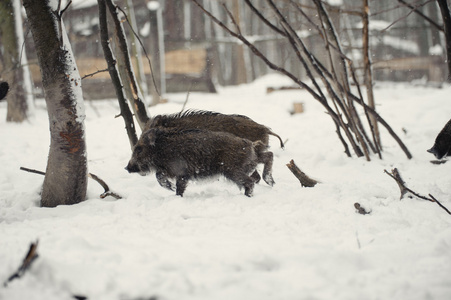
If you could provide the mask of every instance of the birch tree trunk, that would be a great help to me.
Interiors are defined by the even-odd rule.
[[[10,87],[7,100],[8,104],[7,109],[7,122],[22,122],[28,119],[29,113],[33,100],[31,78],[27,63],[25,51],[22,51],[23,39],[22,19],[20,9],[20,0],[8,0],[6,1],[0,1],[0,33],[4,47],[4,66],[3,79],[9,83]]]
[[[67,36],[62,21],[62,13],[57,0],[23,0],[35,46],[41,73],[50,126],[50,133],[51,141],[47,167],[41,197],[41,206],[52,207],[63,204],[74,204],[85,200],[87,187],[87,160],[84,122],[85,116],[83,99],[81,87],[81,80]]]
[[[446,0],[437,0],[440,10],[442,16],[443,26],[446,44],[447,65],[448,71],[447,81],[451,83],[451,17],[450,10],[448,4]]]
[[[131,52],[133,59],[134,57],[137,80],[139,87],[144,98],[143,100],[145,104],[148,96],[148,87],[144,70],[144,66],[142,56],[142,52],[140,42],[139,44],[138,39],[133,33],[130,37],[131,41]],[[132,0],[127,0],[127,4],[128,8],[127,10],[128,14],[128,19],[129,17],[131,27],[138,33],[138,28],[135,13],[134,6]]]
[[[150,31],[150,45],[151,63],[152,81],[150,90],[152,99],[151,105],[155,105],[160,102],[160,98],[166,91],[165,75],[164,54],[165,56],[162,23],[161,17],[162,18],[161,12],[162,8],[159,1],[149,1],[147,6],[149,11]]]

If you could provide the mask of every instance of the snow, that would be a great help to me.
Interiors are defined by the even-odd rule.
[[[157,1],[149,1],[147,4],[147,8],[152,11],[158,10],[160,7],[160,3]]]
[[[292,85],[290,81],[277,75],[268,75],[250,84],[219,88],[219,94],[191,93],[187,107],[248,115],[256,121],[270,127],[286,141],[286,150],[280,149],[277,138],[271,137],[271,151],[275,154],[273,172],[276,183],[272,188],[263,183],[256,185],[253,198],[246,197],[235,185],[222,179],[189,183],[183,198],[159,186],[154,175],[143,177],[124,171],[131,153],[122,118],[113,117],[120,112],[116,100],[87,102],[85,121],[90,171],[106,181],[113,191],[122,195],[124,199],[98,198],[103,190],[95,181],[89,181],[87,200],[77,205],[39,208],[39,193],[44,177],[18,170],[22,166],[45,171],[49,142],[48,123],[44,100],[37,100],[35,123],[13,124],[0,121],[0,133],[2,137],[0,185],[0,281],[4,281],[17,270],[31,242],[39,240],[38,258],[27,273],[0,290],[0,299],[72,299],[71,294],[84,295],[92,299],[148,299],[154,296],[160,299],[347,299],[448,299],[451,291],[451,216],[434,203],[414,198],[399,199],[399,187],[384,171],[397,167],[409,187],[423,195],[430,193],[451,209],[450,163],[437,165],[429,163],[434,157],[425,150],[431,147],[437,134],[451,116],[449,101],[450,86],[439,89],[403,84],[378,84],[375,93],[379,112],[402,138],[413,154],[410,161],[382,128],[383,161],[373,155],[371,163],[357,157],[346,158],[331,120],[320,104],[304,91],[294,90],[266,94],[266,86]],[[313,188],[303,188],[285,165],[292,159],[307,174],[322,182]],[[181,110],[186,94],[168,94],[169,103],[150,108],[151,114],[172,113]],[[305,113],[290,115],[293,102],[304,102]],[[355,201],[372,212],[368,215],[359,215],[354,208]],[[0,115],[6,115],[6,103],[0,103]]]
[[[430,47],[429,51],[429,55],[443,55],[444,50],[442,46],[439,44],[437,44],[435,45],[431,47]]]

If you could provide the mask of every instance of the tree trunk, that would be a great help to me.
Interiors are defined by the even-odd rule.
[[[363,26],[362,38],[363,42],[363,49],[364,71],[364,79],[367,95],[368,104],[371,108],[375,109],[375,104],[373,90],[372,67],[371,65],[369,41],[369,5],[368,0],[363,0],[363,12],[362,16]],[[381,147],[382,143],[381,142],[380,134],[378,126],[378,122],[374,116],[370,116],[370,120],[373,130],[376,141],[375,145]]]
[[[108,8],[114,24],[115,32],[115,37],[117,48],[117,55],[116,55],[118,67],[122,81],[123,87],[131,105],[137,122],[142,130],[149,119],[146,108],[144,103],[142,94],[138,87],[138,84],[133,69],[130,58],[129,50],[124,30],[120,19],[118,15],[118,9],[112,0],[105,1]]]
[[[116,61],[110,46],[109,41],[109,35],[107,21],[107,11],[106,4],[105,0],[98,0],[99,14],[100,39],[101,44],[108,67],[108,69],[116,94],[120,108],[121,114],[124,120],[125,126],[129,139],[130,145],[132,149],[138,140],[134,123],[133,116],[127,103],[122,83]]]
[[[443,26],[446,44],[447,65],[448,71],[447,81],[451,83],[451,17],[449,8],[447,2],[447,0],[437,0],[438,5],[439,5],[442,17],[443,22]]]
[[[137,79],[138,84],[144,99],[145,104],[148,96],[148,87],[144,70],[144,66],[142,57],[142,53],[141,46],[137,38],[133,33],[130,37],[131,41],[131,53],[135,63],[134,66],[137,71],[136,73]],[[130,23],[130,25],[136,32],[138,35],[138,27],[136,19],[135,12],[132,0],[127,0],[127,7],[128,5],[127,13]]]
[[[151,105],[157,105],[160,101],[160,97],[165,91],[165,81],[164,58],[164,47],[162,39],[163,32],[160,17],[161,19],[161,9],[159,1],[151,1],[152,5],[148,6],[149,10],[150,32],[150,48],[151,71],[152,81],[150,89],[152,98]]]
[[[9,83],[10,87],[7,100],[8,104],[7,111],[7,122],[22,122],[28,119],[29,109],[33,101],[32,96],[31,79],[27,63],[25,52],[22,51],[23,37],[22,20],[20,12],[20,0],[8,0],[6,1],[0,1],[0,33],[5,52],[3,56],[4,58],[4,75],[3,79]]]
[[[74,204],[85,200],[87,187],[87,159],[84,122],[85,115],[81,84],[81,80],[61,17],[62,17],[57,1],[46,1],[24,0],[23,3],[26,11],[34,42],[41,72],[42,80],[49,118],[51,142],[48,161],[41,198],[41,206],[52,207],[63,204]]]

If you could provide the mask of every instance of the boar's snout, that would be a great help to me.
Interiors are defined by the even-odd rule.
[[[428,152],[434,155],[437,159],[441,159],[448,154],[446,153],[441,153],[441,151],[439,151],[434,145],[432,148],[427,150],[427,152]]]
[[[127,166],[125,167],[125,171],[126,170],[130,173],[135,173],[140,171],[137,165],[134,165],[129,162]]]

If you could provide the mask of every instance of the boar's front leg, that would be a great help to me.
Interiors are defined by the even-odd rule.
[[[156,177],[159,184],[163,187],[168,189],[172,191],[174,191],[174,189],[172,183],[169,181],[166,173],[162,171],[157,171],[156,173]]]
[[[253,190],[255,182],[253,178],[242,172],[237,171],[239,172],[224,173],[225,177],[231,180],[237,184],[240,188],[240,190],[243,186],[245,190],[245,195],[249,197],[252,197]]]
[[[252,197],[254,185],[254,181],[251,177],[247,176],[246,175],[246,179],[245,177],[243,185],[245,189],[245,195],[249,197]]]
[[[179,196],[183,197],[183,194],[187,186],[188,181],[188,177],[186,176],[178,176],[176,179],[176,195],[181,195]]]

